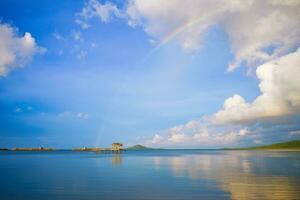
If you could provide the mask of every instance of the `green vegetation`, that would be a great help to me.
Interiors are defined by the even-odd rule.
[[[0,151],[6,151],[10,149],[4,148],[0,148]]]
[[[242,148],[228,148],[225,150],[274,150],[278,149],[287,150],[292,150],[299,149],[300,151],[300,140],[295,140],[293,141],[285,142],[281,143],[277,143],[269,145],[261,146],[252,147]]]
[[[142,145],[135,145],[131,147],[129,147],[125,150],[150,150],[153,148],[149,148]]]

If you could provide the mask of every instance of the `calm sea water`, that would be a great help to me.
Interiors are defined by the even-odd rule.
[[[0,200],[26,199],[31,200],[51,199],[55,200],[66,199],[75,200],[79,199],[86,200],[142,200],[146,199],[153,200],[171,200],[228,199],[300,199],[300,152],[250,151],[215,151],[193,150],[164,150],[160,151],[133,151],[120,154],[99,154],[91,152],[70,152],[66,151],[48,152],[0,152]]]

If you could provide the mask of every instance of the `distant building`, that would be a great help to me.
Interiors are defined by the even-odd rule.
[[[112,143],[112,147],[111,150],[118,150],[116,151],[122,150],[122,148],[123,144],[119,143]]]

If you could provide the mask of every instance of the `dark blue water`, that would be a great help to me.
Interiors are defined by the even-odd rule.
[[[121,154],[99,154],[91,152],[70,152],[66,151],[44,152],[0,152],[0,200],[26,199],[30,200],[63,199],[75,200],[79,199],[86,200],[142,200],[146,199],[157,200],[188,200],[193,199],[197,200],[224,199],[300,199],[300,152],[260,151],[215,151],[193,150],[163,150],[157,151],[126,152]]]

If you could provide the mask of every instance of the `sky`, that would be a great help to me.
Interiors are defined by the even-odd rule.
[[[93,147],[108,147],[114,142],[121,142],[127,146],[138,144],[154,147],[175,148],[213,148],[253,146],[300,139],[300,0],[252,0],[248,1],[240,0],[231,1],[219,0],[206,1],[198,0],[154,0],[150,1],[140,0],[111,1],[93,0],[47,0],[43,1],[27,0],[1,0],[0,5],[0,147],[39,147],[70,148],[86,146]]]

